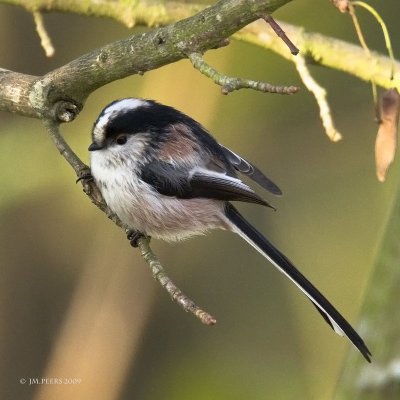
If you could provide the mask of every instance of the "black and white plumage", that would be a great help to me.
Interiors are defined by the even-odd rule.
[[[229,201],[241,201],[271,206],[237,177],[239,173],[246,175],[267,190],[277,195],[281,194],[280,189],[256,167],[237,154],[220,144],[197,122],[175,109],[149,100],[128,98],[113,102],[103,110],[94,125],[92,134],[91,155],[91,168],[92,174],[107,204],[127,226],[146,235],[169,241],[174,241],[205,233],[213,229],[229,230],[238,234],[258,251],[305,293],[326,321],[338,334],[347,336],[369,362],[371,354],[360,336],[324,296],[299,272],[297,268],[239,213]]]

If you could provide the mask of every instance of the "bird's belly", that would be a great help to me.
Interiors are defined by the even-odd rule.
[[[191,236],[204,234],[211,229],[226,229],[223,214],[224,202],[205,198],[185,199],[161,195],[146,183],[140,180],[135,181],[123,179],[116,181],[104,183],[99,180],[98,185],[106,202],[112,211],[116,213],[124,224],[147,235],[169,241],[173,241],[185,239]]]

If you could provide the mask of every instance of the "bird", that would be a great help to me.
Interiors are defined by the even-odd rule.
[[[303,292],[334,331],[342,336],[346,336],[367,361],[371,363],[371,353],[361,337],[347,321],[316,287],[296,268],[294,264],[261,233],[247,221],[231,202],[252,203],[268,207],[273,207],[240,179],[240,175],[246,176],[274,195],[283,194],[279,187],[253,164],[220,143],[198,122],[173,107],[151,100],[131,97],[113,101],[104,108],[93,125],[92,142],[89,147],[91,174],[107,205],[133,233],[132,241],[143,235],[169,242],[175,242],[218,229],[229,231],[237,234],[260,253]]]

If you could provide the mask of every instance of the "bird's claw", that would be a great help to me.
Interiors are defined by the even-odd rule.
[[[145,237],[146,236],[142,233],[136,230],[131,230],[127,232],[127,237],[130,242],[131,246],[136,248],[137,246],[138,248],[138,241],[141,237]]]
[[[81,182],[79,181],[84,181],[86,184],[86,182],[90,182],[94,181],[94,179],[92,175],[90,170],[85,170],[79,173],[79,175],[78,180],[77,178],[76,183]]]

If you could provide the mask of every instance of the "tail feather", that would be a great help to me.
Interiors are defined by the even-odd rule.
[[[371,354],[363,340],[352,327],[327,299],[320,292],[291,262],[291,261],[278,250],[259,232],[251,225],[246,220],[229,202],[226,207],[226,215],[232,225],[232,230],[238,234],[257,250],[304,292],[328,324],[333,328],[335,332],[342,336],[345,335],[357,348],[368,362],[371,362]]]

